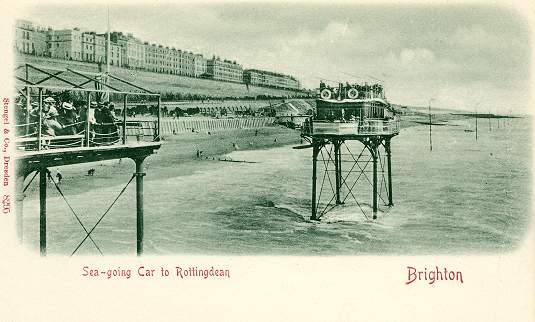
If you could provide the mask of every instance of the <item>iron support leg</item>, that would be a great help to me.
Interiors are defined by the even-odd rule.
[[[143,191],[143,177],[145,176],[143,163],[145,158],[135,159],[136,167],[136,201],[137,217],[136,221],[137,225],[137,254],[138,256],[142,255],[143,251],[143,245],[144,223],[144,215],[143,200],[144,196]]]
[[[126,127],[127,109],[127,96],[128,95],[124,94],[123,99],[123,105],[122,118],[123,116],[122,123],[122,131],[123,129],[122,136],[122,144],[126,144]]]
[[[48,169],[44,168],[40,170],[40,178],[39,183],[40,187],[39,192],[40,190],[40,252],[41,256],[46,256],[46,199],[47,177],[47,170]]]
[[[312,181],[312,214],[310,218],[312,220],[317,220],[316,211],[317,213],[316,204],[316,190],[317,168],[317,158],[320,148],[320,146],[316,144],[313,139],[312,143],[313,145],[313,154]]]
[[[18,238],[21,245],[23,241],[23,208],[24,192],[23,194],[24,186],[24,182],[25,176],[21,174],[16,177],[15,183],[15,197],[16,203],[15,207],[16,225],[16,229]]]
[[[341,170],[340,141],[334,141],[333,144],[334,144],[335,164],[335,170],[336,192],[335,190],[336,196],[336,203],[337,205],[341,204],[340,194],[341,182]]]
[[[390,139],[385,140],[385,148],[387,156],[387,161],[388,181],[388,199],[389,203],[388,206],[393,206],[393,200],[392,185],[392,181],[391,160],[391,150]]]
[[[375,144],[372,148],[373,168],[373,219],[377,219],[377,208],[378,210],[377,203],[377,158],[378,160],[377,151],[377,147]]]

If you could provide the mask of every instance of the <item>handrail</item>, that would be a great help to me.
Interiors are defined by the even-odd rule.
[[[400,127],[400,120],[396,118],[390,120],[380,119],[366,119],[362,121],[357,120],[353,121],[339,122],[334,122],[323,120],[314,120],[311,118],[304,123],[302,130],[303,135],[325,134],[330,135],[372,135],[395,134],[399,133]]]
[[[15,137],[15,142],[19,147],[23,147],[24,150],[38,150],[40,146],[45,149],[54,149],[69,148],[75,146],[93,146],[116,145],[124,145],[121,139],[123,133],[127,136],[132,136],[137,137],[137,141],[154,141],[157,137],[157,130],[156,121],[133,121],[133,123],[127,122],[126,129],[122,129],[122,122],[112,123],[108,123],[90,124],[89,133],[86,137],[86,128],[75,134],[55,135],[48,135],[43,132],[41,135],[36,131],[26,134],[20,134]],[[67,125],[63,127],[69,127],[81,122]],[[115,128],[111,127],[116,124]]]

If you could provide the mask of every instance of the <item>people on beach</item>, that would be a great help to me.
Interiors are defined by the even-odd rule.
[[[57,170],[56,179],[57,177],[57,183],[60,184],[61,184],[62,179],[63,177],[60,171],[61,170]]]

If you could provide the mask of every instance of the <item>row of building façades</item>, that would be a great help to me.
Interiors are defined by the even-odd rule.
[[[213,56],[211,59],[204,58],[202,54],[198,54],[166,46],[141,41],[131,34],[124,34],[120,32],[110,32],[110,65],[159,73],[212,79],[216,80],[243,83],[258,86],[264,86],[294,90],[300,89],[300,83],[295,77],[274,72],[252,69],[245,69],[237,62]],[[52,58],[106,64],[107,40],[107,33],[99,34],[92,32],[82,31],[78,28],[57,30],[35,26],[32,22],[24,20],[17,20],[15,28],[15,47],[17,51],[26,54]]]

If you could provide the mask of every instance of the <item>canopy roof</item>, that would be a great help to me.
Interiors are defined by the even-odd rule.
[[[54,90],[70,90],[92,92],[100,92],[122,94],[131,94],[153,96],[160,96],[160,94],[148,90],[142,87],[108,73],[95,73],[83,71],[78,71],[70,68],[62,69],[35,65],[33,64],[23,63],[15,68],[15,72],[16,86],[19,90],[26,87],[35,88],[40,88]]]

